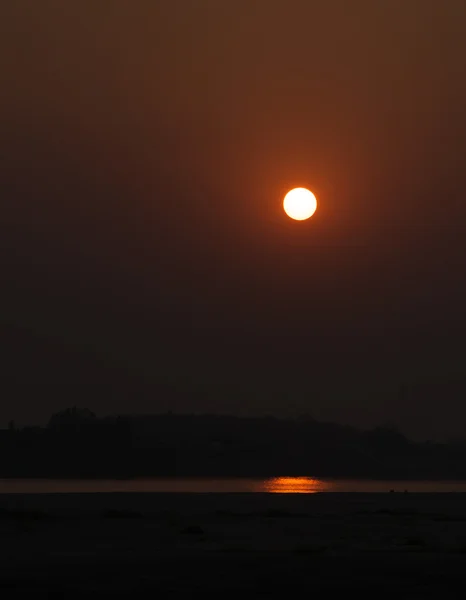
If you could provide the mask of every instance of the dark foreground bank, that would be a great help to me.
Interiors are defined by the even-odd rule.
[[[356,592],[372,597],[456,597],[455,589],[464,585],[466,568],[466,494],[320,494],[310,495],[228,494],[88,494],[16,495],[0,496],[1,555],[0,560],[0,591],[2,598],[25,596],[67,598],[108,595],[124,597],[161,594],[165,597],[184,597],[193,594],[252,594],[256,597],[300,593]]]

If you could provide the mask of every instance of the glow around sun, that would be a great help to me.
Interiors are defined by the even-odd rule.
[[[286,213],[292,219],[301,221],[310,218],[315,213],[317,206],[317,202],[316,198],[312,192],[305,188],[295,188],[287,193],[284,199],[283,206]]]

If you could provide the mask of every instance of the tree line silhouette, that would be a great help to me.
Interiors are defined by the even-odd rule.
[[[216,476],[231,477],[281,476],[350,477],[417,479],[423,478],[466,479],[466,444],[461,441],[446,443],[412,442],[391,426],[362,430],[333,423],[321,422],[305,416],[293,419],[178,414],[97,416],[90,410],[72,407],[52,415],[45,427],[17,427],[11,421],[7,429],[0,430],[0,477],[99,478],[127,478],[147,476]]]

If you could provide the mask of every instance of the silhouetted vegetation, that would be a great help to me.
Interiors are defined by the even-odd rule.
[[[245,418],[214,415],[129,415],[98,418],[91,410],[73,407],[52,415],[46,427],[10,427],[0,431],[0,477],[113,478],[127,478],[145,476],[289,476],[395,478],[417,479],[421,478],[466,479],[466,445],[460,442],[445,444],[428,442],[418,443],[410,441],[392,427],[381,427],[367,431],[331,423],[318,422],[312,419]]]

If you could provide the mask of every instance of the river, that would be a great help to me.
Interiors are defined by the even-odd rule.
[[[75,493],[238,493],[291,493],[350,492],[358,493],[417,492],[431,493],[446,492],[466,492],[466,481],[401,481],[346,479],[320,479],[309,477],[276,477],[274,478],[229,478],[156,478],[92,480],[82,479],[0,479],[0,494]]]

